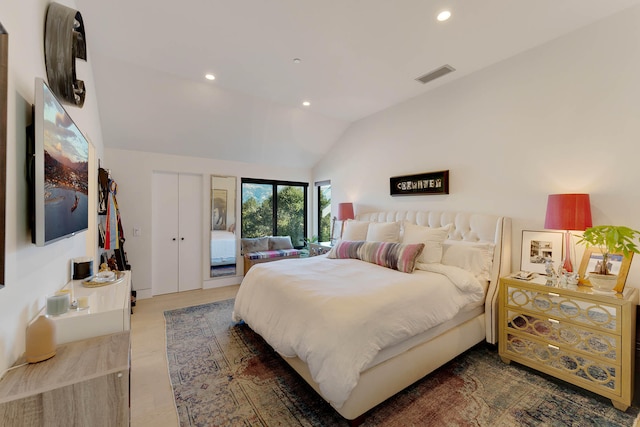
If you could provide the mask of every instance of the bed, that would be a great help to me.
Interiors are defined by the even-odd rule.
[[[279,353],[340,415],[356,424],[367,411],[483,340],[493,344],[497,343],[497,301],[499,276],[510,273],[510,218],[494,215],[454,212],[408,211],[359,214],[355,223],[380,230],[395,226],[400,227],[402,240],[417,230],[446,230],[444,241],[439,241],[442,255],[438,262],[418,263],[411,274],[384,267],[380,262],[341,254],[356,253],[354,244],[377,253],[391,244],[376,242],[384,239],[384,233],[372,236],[371,242],[340,242],[330,254],[303,259],[286,260],[257,266],[245,276],[236,298],[232,320],[245,322]],[[489,252],[490,261],[481,267],[487,272],[480,274],[476,264],[470,263],[466,253]],[[416,241],[401,240],[397,265],[420,244]],[[420,257],[433,254],[434,242],[427,242]]]

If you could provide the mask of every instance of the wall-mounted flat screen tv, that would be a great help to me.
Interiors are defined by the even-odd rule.
[[[33,145],[31,170],[32,182],[32,214],[32,241],[39,247],[73,235],[88,228],[88,163],[89,143],[42,78],[35,78],[35,98],[32,137]]]

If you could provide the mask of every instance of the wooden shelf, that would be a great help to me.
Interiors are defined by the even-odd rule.
[[[79,425],[104,426],[125,426],[129,424],[129,368],[130,350],[129,331],[91,338],[58,346],[56,355],[52,358],[42,362],[26,365],[10,370],[0,382],[0,417],[3,426]],[[18,366],[25,362],[23,357],[14,366]]]

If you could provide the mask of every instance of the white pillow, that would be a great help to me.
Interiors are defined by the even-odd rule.
[[[344,223],[344,228],[341,240],[356,241],[362,241],[366,240],[367,233],[368,229],[370,223],[368,221],[348,220]]]
[[[391,222],[385,223],[371,222],[369,225],[365,241],[376,242],[381,242],[400,243],[400,222]]]
[[[494,245],[490,243],[451,242],[447,242],[443,248],[442,264],[455,266],[471,272],[479,281],[490,281],[493,258]]]
[[[443,255],[443,243],[447,238],[452,224],[437,228],[433,228],[416,225],[405,221],[404,226],[404,232],[402,240],[403,244],[425,243],[425,248],[417,261],[421,263],[440,263]]]

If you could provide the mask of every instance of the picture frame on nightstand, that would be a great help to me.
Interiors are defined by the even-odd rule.
[[[546,274],[545,267],[546,259],[550,258],[553,262],[555,268],[562,264],[563,254],[563,232],[540,231],[522,230],[522,245],[520,270]]]
[[[595,271],[597,263],[602,261],[602,252],[597,248],[593,247],[585,248],[578,272],[579,276],[579,283],[584,286],[592,286],[588,278],[589,272]],[[630,267],[633,256],[631,252],[627,258],[622,253],[610,254],[610,265],[609,269],[612,274],[618,274],[618,279],[615,288],[618,292],[622,292],[624,288]]]

